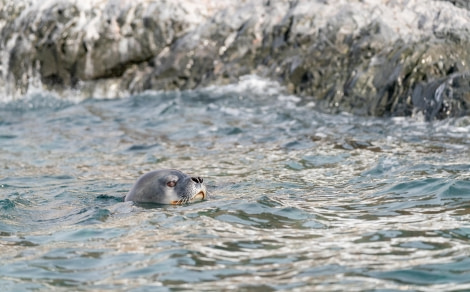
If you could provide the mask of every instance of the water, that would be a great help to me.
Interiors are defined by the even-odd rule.
[[[76,102],[74,96],[61,100],[45,92],[0,104],[0,291],[100,290],[125,291],[210,290],[267,291],[271,290],[328,291],[391,290],[437,291],[470,289],[470,121],[468,117],[430,123],[408,118],[382,119],[320,113],[306,100],[284,94],[277,84],[246,76],[239,84],[184,92],[148,92],[140,95],[110,100],[94,99]],[[205,178],[212,200],[182,206],[137,206],[121,200],[139,174],[160,168],[176,168]]]

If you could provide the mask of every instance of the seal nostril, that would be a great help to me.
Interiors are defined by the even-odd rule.
[[[191,177],[191,180],[197,183],[203,183],[203,179],[200,177]]]

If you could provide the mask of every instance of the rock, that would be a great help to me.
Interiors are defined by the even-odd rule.
[[[440,0],[443,1],[447,1],[458,7],[468,9],[466,10],[470,10],[470,2],[466,0]]]
[[[6,96],[19,97],[33,87],[41,87],[61,93],[73,88],[85,98],[89,96],[118,96],[150,89],[165,90],[182,90],[237,82],[242,75],[254,74],[275,80],[282,84],[292,93],[315,101],[319,108],[329,112],[346,111],[359,115],[394,116],[424,115],[428,120],[470,114],[470,79],[469,75],[470,11],[467,1],[452,0],[430,1],[411,0],[315,1],[260,0],[235,2],[226,0],[190,1],[186,0],[166,1],[125,0],[103,1],[95,0],[71,1],[19,1],[15,6],[4,0],[1,4],[4,20],[0,21],[2,62],[0,83]]]
[[[41,81],[48,89],[57,90],[78,86],[79,82],[106,78],[121,77],[128,68],[135,64],[145,63],[190,30],[207,18],[203,15],[210,13],[210,6],[199,4],[193,4],[189,1],[159,1],[155,2],[141,1],[96,1],[35,1],[28,6],[25,2],[18,10],[1,29],[4,38],[0,48],[7,55],[2,78],[17,80],[16,86],[24,93],[28,88],[31,75],[38,74]]]

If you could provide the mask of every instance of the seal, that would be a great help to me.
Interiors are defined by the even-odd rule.
[[[125,197],[124,201],[130,201],[142,203],[147,203],[170,204],[177,205],[207,199],[207,194],[206,187],[201,177],[192,177],[176,169],[163,169],[161,170],[151,171],[139,177],[131,189]]]

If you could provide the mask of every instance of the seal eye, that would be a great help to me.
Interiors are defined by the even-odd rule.
[[[167,184],[168,187],[175,187],[176,183],[176,181],[168,181]]]

